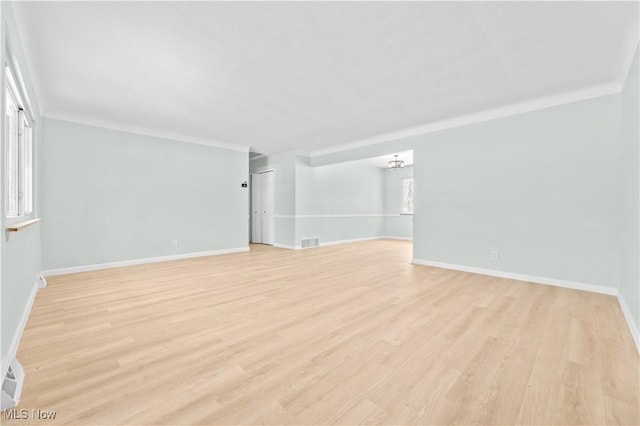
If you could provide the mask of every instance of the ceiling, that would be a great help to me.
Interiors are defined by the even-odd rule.
[[[620,87],[638,41],[638,3],[583,2],[234,2],[18,2],[12,4],[43,115],[130,131],[208,143],[247,146],[266,154],[293,150],[313,152],[335,148],[343,144],[523,102],[600,86]]]
[[[382,168],[388,168],[389,161],[394,160],[394,155],[398,155],[398,160],[404,161],[404,167],[413,165],[413,150],[409,150],[377,157],[364,159],[362,160],[358,160],[359,163],[363,163],[372,166]]]

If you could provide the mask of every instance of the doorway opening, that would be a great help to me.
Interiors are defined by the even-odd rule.
[[[390,239],[407,240],[413,240],[414,189],[414,179],[413,171],[414,159],[413,150],[391,152],[381,156],[359,160],[355,162],[377,168],[381,174],[381,207],[377,207],[382,213],[380,235]]]

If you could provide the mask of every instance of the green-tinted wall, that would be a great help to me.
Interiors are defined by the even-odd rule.
[[[303,238],[319,238],[321,244],[347,240],[378,237],[382,235],[384,223],[384,170],[358,162],[317,167],[311,167],[307,157],[297,155],[293,152],[254,159],[251,163],[251,171],[255,173],[273,169],[275,173],[274,202],[274,238],[276,244],[290,248],[299,247]]]
[[[40,271],[41,256],[40,237],[41,230],[40,225],[35,225],[18,232],[3,232],[0,246],[2,258],[1,265],[1,340],[3,365],[9,352],[11,344],[19,330],[19,326]],[[2,56],[13,60],[18,67],[26,87],[32,112],[35,116],[34,133],[35,168],[34,204],[35,218],[41,214],[41,180],[38,172],[42,136],[41,127],[42,120],[39,114],[39,108],[14,21],[10,3],[3,1],[0,5],[2,42]],[[3,192],[0,197],[0,208],[3,230],[7,222],[4,218],[4,161],[0,161],[2,183],[0,186]],[[0,90],[0,116],[4,118],[5,112],[4,90]],[[2,83],[0,87],[4,87],[5,75],[3,65],[0,72]]]
[[[320,165],[366,158],[410,149],[414,150],[415,211],[413,216],[414,258],[618,288],[620,248],[617,228],[618,214],[618,185],[620,149],[620,95],[610,95],[479,123],[357,148],[312,158],[312,165]],[[491,250],[499,251],[499,261],[491,261]]]
[[[296,244],[299,245],[302,239],[317,237],[321,244],[354,239],[373,238],[382,235],[384,219],[383,213],[384,207],[384,170],[379,168],[358,162],[337,164],[319,167],[310,167],[308,157],[298,157],[296,172]]]
[[[616,95],[542,110],[440,132],[431,135],[414,149],[416,202],[414,221],[414,258],[611,287],[617,287],[619,248],[616,232],[616,192],[619,152],[619,96]],[[496,262],[489,257],[492,250],[500,252]]]
[[[248,179],[248,153],[195,144],[156,138],[57,120],[45,119],[42,171],[43,182],[42,213],[45,219],[42,232],[44,270],[209,251],[247,247],[248,190],[240,185]],[[178,239],[178,246],[173,248],[172,241]]]
[[[639,54],[637,48],[634,59],[621,95],[621,126],[622,132],[621,179],[620,230],[622,251],[621,258],[620,294],[627,305],[636,327],[636,334],[640,328],[640,209],[640,132],[639,128],[640,114],[639,102],[640,98],[640,89]]]

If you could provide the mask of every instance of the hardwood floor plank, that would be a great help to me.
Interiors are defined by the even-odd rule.
[[[3,424],[151,425],[192,424],[639,424],[638,355],[615,297],[411,264],[411,242],[381,240],[296,251],[256,245],[247,253],[189,259],[50,277],[48,286],[38,293],[18,354],[27,374],[20,408],[57,411],[54,421],[3,419]]]

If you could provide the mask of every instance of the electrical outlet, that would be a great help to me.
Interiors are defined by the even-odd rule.
[[[176,239],[174,239],[173,241],[172,239],[171,246],[174,248],[178,247],[179,241]]]
[[[496,261],[499,259],[499,254],[497,250],[492,250],[490,254],[490,256],[491,260]]]

